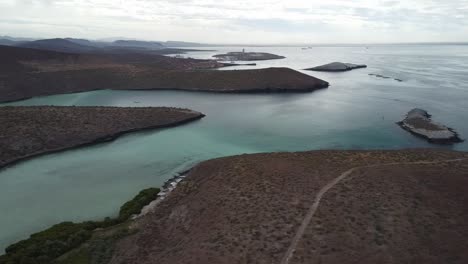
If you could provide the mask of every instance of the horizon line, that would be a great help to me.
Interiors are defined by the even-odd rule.
[[[322,46],[345,45],[406,45],[429,44],[464,44],[468,45],[468,40],[464,41],[421,41],[399,42],[329,42],[319,42],[313,43],[309,42],[293,43],[225,43],[203,42],[192,41],[178,40],[164,40],[166,41],[134,38],[122,37],[112,37],[94,38],[72,37],[48,37],[44,38],[28,37],[17,37],[9,35],[1,35],[0,39],[6,39],[10,38],[15,39],[24,39],[24,41],[32,41],[54,39],[80,39],[98,42],[106,42],[111,43],[118,40],[138,41],[163,43],[170,42],[180,42],[190,44],[204,45],[215,46],[295,46]]]

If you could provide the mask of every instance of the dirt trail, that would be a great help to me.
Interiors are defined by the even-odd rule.
[[[302,222],[284,256],[280,263],[281,264],[288,264],[293,256],[299,242],[302,238],[306,229],[311,221],[320,204],[321,200],[326,193],[337,184],[357,170],[361,169],[378,167],[382,166],[401,165],[410,165],[433,164],[455,162],[461,161],[468,160],[468,158],[460,158],[458,159],[445,160],[435,161],[429,161],[407,162],[397,162],[391,163],[362,166],[352,168],[341,174],[336,178],[323,187],[316,196],[315,200]]]

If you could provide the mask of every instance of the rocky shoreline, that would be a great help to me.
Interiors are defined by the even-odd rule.
[[[204,114],[186,109],[159,107],[143,107],[139,108],[127,107],[54,107],[50,106],[28,107],[0,107],[0,153],[0,168],[11,165],[17,162],[40,155],[111,141],[126,133],[152,129],[164,128],[182,125],[203,118]]]
[[[145,216],[149,214],[154,212],[157,208],[157,207],[163,200],[167,198],[170,193],[175,190],[179,183],[181,183],[188,175],[191,169],[190,169],[183,172],[179,173],[165,182],[160,189],[157,199],[156,199],[144,207],[142,209],[140,213],[140,214],[134,216],[132,219],[137,219]]]

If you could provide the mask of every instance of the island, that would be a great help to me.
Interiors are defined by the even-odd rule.
[[[129,90],[175,90],[235,93],[308,92],[328,87],[328,82],[313,77],[288,68],[272,68],[248,70],[220,71],[212,70],[220,67],[233,66],[229,63],[223,63],[212,60],[204,60],[177,58],[138,52],[127,52],[107,54],[78,54],[13,47],[0,46],[0,56],[2,60],[0,67],[0,102],[15,101],[37,96],[80,92],[104,89]]]
[[[247,52],[241,51],[243,52],[230,52],[225,54],[221,54],[215,55],[213,57],[220,60],[225,61],[255,61],[270,60],[283,59],[286,57],[269,53],[259,52]]]
[[[192,168],[170,193],[155,197],[157,190],[151,189],[141,194],[137,204],[124,206],[118,218],[104,221],[78,224],[63,223],[7,248],[7,253],[0,260],[24,259],[33,256],[42,261],[33,263],[52,263],[65,264],[74,263],[91,264],[100,258],[102,264],[117,264],[176,263],[248,263],[252,262],[290,264],[313,263],[445,263],[447,259],[458,260],[453,263],[466,263],[468,259],[468,225],[468,213],[466,209],[468,178],[468,153],[425,149],[413,150],[375,151],[350,151],[328,150],[290,153],[265,153],[219,158],[203,162]],[[44,245],[55,244],[65,245],[60,247],[48,247]],[[144,204],[154,205],[150,211]],[[151,197],[160,203],[150,202]]]
[[[164,128],[183,124],[203,118],[204,114],[186,109],[159,107],[57,107],[48,106],[17,107],[4,106],[0,108],[0,156],[0,168],[34,156],[102,142],[110,141],[125,133],[148,129]]]
[[[443,144],[449,144],[458,143],[463,141],[459,136],[453,129],[437,123],[431,120],[431,116],[428,112],[422,109],[415,108],[408,112],[406,118],[402,121],[397,123],[400,127],[408,131],[417,136],[427,139],[430,143]]]
[[[334,72],[339,72],[350,71],[355,69],[366,68],[367,66],[368,65],[363,65],[348,63],[337,62],[333,62],[331,63],[311,68],[306,69],[304,70],[315,71]]]

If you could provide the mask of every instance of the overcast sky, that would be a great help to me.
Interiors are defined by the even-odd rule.
[[[382,1],[360,0],[228,0],[90,0],[0,0],[0,35],[49,38],[54,37],[75,37],[95,39],[113,37],[121,37],[151,40],[179,40],[209,43],[280,44],[292,43],[347,43],[468,41],[468,0],[386,0]]]

